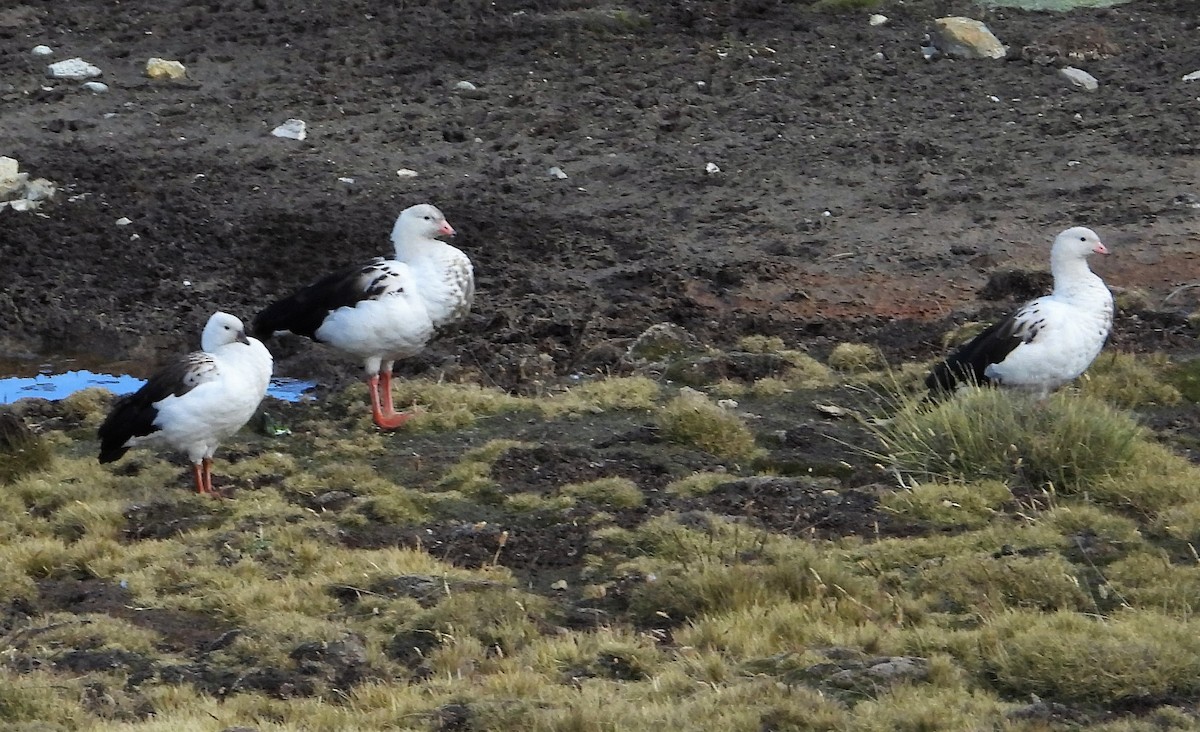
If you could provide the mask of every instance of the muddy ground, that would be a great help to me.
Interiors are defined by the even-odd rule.
[[[472,322],[405,371],[439,368],[515,390],[563,374],[613,367],[622,346],[652,323],[674,320],[720,346],[749,331],[776,334],[819,355],[841,339],[878,342],[893,359],[930,358],[950,322],[1003,309],[1029,293],[1001,288],[998,301],[979,298],[991,274],[1005,269],[1044,269],[1048,241],[1072,223],[1094,226],[1116,253],[1096,267],[1114,287],[1141,290],[1153,314],[1126,309],[1113,338],[1119,347],[1188,349],[1194,338],[1181,324],[1200,292],[1175,288],[1200,279],[1199,86],[1180,77],[1200,68],[1200,9],[1187,0],[1152,2],[1059,15],[975,8],[971,3],[918,1],[884,7],[889,23],[871,28],[863,11],[837,13],[774,0],[635,2],[606,14],[579,0],[439,0],[419,5],[346,0],[320,3],[30,1],[0,9],[0,151],[63,190],[36,214],[0,211],[0,351],[12,356],[62,354],[147,364],[194,345],[207,314],[218,307],[248,318],[264,303],[336,265],[384,253],[392,218],[406,205],[429,200],[443,208],[477,267],[480,293]],[[918,47],[931,19],[956,12],[983,18],[1013,51],[1005,61],[923,60]],[[75,82],[50,80],[30,49],[39,42],[102,67],[110,92],[92,95]],[[357,376],[357,368],[320,351],[284,343],[278,371],[335,385]],[[142,72],[151,56],[179,59],[189,69],[185,81],[151,81]],[[1065,62],[1085,68],[1102,82],[1094,94],[1073,89],[1056,71]],[[291,116],[306,120],[310,136],[301,142],[272,137],[269,130]]]

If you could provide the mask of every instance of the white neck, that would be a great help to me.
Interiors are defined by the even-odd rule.
[[[1054,281],[1053,293],[1056,297],[1069,299],[1086,298],[1112,298],[1102,279],[1090,270],[1086,259],[1073,256],[1071,257],[1052,257],[1051,268]]]

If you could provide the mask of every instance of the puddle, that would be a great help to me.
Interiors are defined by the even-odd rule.
[[[983,0],[982,5],[989,7],[1002,7],[1029,10],[1066,11],[1071,9],[1109,7],[1126,3],[1131,0]]]
[[[0,374],[12,374],[0,378],[0,405],[31,397],[53,400],[59,400],[88,387],[104,387],[118,396],[134,392],[144,384],[145,380],[127,373],[107,373],[117,369],[93,370],[86,368],[75,368],[71,358],[57,363],[39,363],[31,361],[0,361]],[[272,378],[267,395],[283,401],[295,402],[311,398],[310,392],[316,383],[283,377]]]

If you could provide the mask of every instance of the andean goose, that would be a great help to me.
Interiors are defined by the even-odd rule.
[[[201,350],[184,355],[153,376],[137,392],[118,399],[98,432],[101,441],[99,463],[116,461],[132,447],[143,445],[163,445],[185,452],[191,463],[198,493],[212,493],[212,458],[221,440],[237,431],[251,418],[266,393],[272,372],[272,357],[261,341],[246,336],[242,321],[232,315],[217,311],[209,319],[202,333]]]
[[[392,368],[395,360],[417,355],[438,330],[466,317],[475,295],[472,262],[462,251],[436,238],[456,233],[439,209],[429,204],[418,204],[405,209],[396,220],[391,236],[395,252],[394,258],[378,257],[364,264],[346,267],[330,274],[265,308],[254,320],[253,333],[264,340],[276,332],[288,331],[326,344],[362,360],[367,376],[373,419],[381,429],[396,429],[412,415],[395,411],[391,389]]]
[[[1094,231],[1084,227],[1074,227],[1064,231],[1055,238],[1051,253],[1051,270],[1054,282],[1052,294],[1029,301],[1011,315],[989,327],[933,369],[925,381],[931,396],[952,392],[959,383],[992,384],[1033,392],[1042,400],[1052,391],[1081,375],[1101,351],[1111,328],[1113,313],[1113,297],[1101,278],[1090,270],[1086,258],[1093,253],[1108,254],[1108,250]]]

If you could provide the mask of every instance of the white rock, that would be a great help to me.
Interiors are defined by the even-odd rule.
[[[31,51],[33,55],[41,57],[51,56],[54,53],[52,48],[46,45],[37,45]]]
[[[454,85],[454,89],[461,91],[476,91],[477,89],[476,85],[469,81],[463,80],[458,82]]]
[[[89,81],[81,85],[83,89],[98,94],[106,93],[109,89],[109,86],[101,82],[93,81]]]
[[[299,140],[304,140],[307,134],[306,129],[306,124],[302,119],[291,118],[274,128],[271,134],[277,137]]]
[[[559,179],[567,179],[568,175],[558,166],[555,166],[550,168],[548,172],[550,176]]]
[[[25,185],[24,198],[29,201],[38,202],[48,199],[56,192],[56,185],[50,180],[43,178],[37,178],[27,181]]]
[[[718,165],[712,162],[708,162],[705,166],[706,173],[711,174],[715,174],[721,172],[721,170]]]
[[[145,71],[146,75],[152,79],[177,79],[184,78],[186,74],[186,67],[179,61],[153,57],[147,60]]]
[[[890,20],[887,16],[880,14],[872,14],[869,18],[869,25],[874,26],[880,26],[885,24]]]
[[[131,219],[125,217],[121,217],[114,222],[118,226],[127,226],[132,223]]]
[[[416,171],[411,169],[403,168],[396,171],[399,178],[415,178],[420,174]]]
[[[1198,70],[1187,74],[1182,77],[1182,80],[1186,82],[1200,80],[1200,70]]]
[[[1060,73],[1069,80],[1074,85],[1087,91],[1097,91],[1099,84],[1097,79],[1089,73],[1081,69],[1074,67],[1068,66],[1060,69]]]
[[[5,156],[0,156],[0,182],[17,178],[19,171],[19,164],[17,160],[13,158]]]
[[[1007,49],[983,22],[969,18],[957,16],[939,18],[935,20],[931,38],[935,47],[948,56],[971,59],[982,58],[998,59],[1006,57]]]
[[[350,185],[355,183],[355,179],[352,177],[339,177],[337,180],[342,183]]]
[[[98,76],[103,73],[100,68],[77,57],[53,63],[47,66],[47,73],[53,78],[77,80],[85,80]]]

